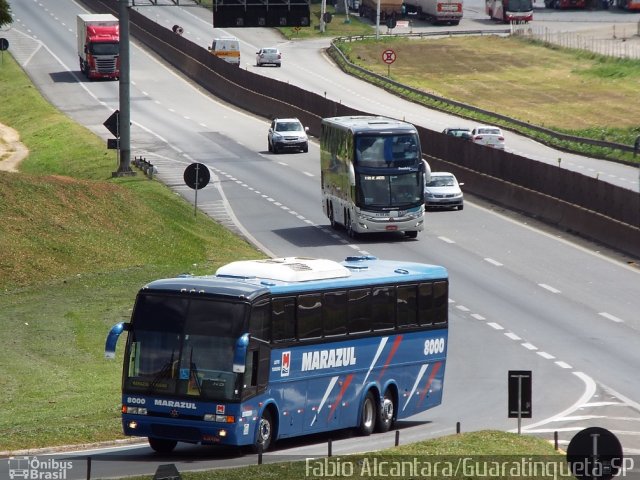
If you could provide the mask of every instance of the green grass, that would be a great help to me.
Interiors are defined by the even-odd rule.
[[[0,451],[99,441],[122,436],[119,416],[121,360],[107,361],[102,357],[107,330],[117,322],[129,317],[137,289],[151,280],[185,272],[211,273],[220,265],[237,259],[263,257],[255,249],[201,213],[194,219],[193,207],[161,184],[142,176],[112,179],[111,174],[117,167],[114,153],[107,150],[103,141],[55,110],[41,96],[9,55],[5,55],[0,71],[3,99],[0,103],[0,122],[17,129],[31,154],[20,166],[21,173],[0,172],[0,342],[2,409],[0,413]]]
[[[391,38],[339,43],[339,47],[352,63],[385,77],[389,74],[388,66],[381,61],[381,52],[387,48],[395,49],[397,58],[390,68],[391,79],[420,90],[563,133],[630,145],[640,133],[640,92],[637,87],[640,82],[640,61],[610,58],[588,52],[557,48],[515,37],[484,36],[469,38],[456,37],[443,39]],[[573,145],[558,141],[529,129],[441,102],[436,102],[387,84],[383,87],[417,102],[481,122],[494,123],[529,135],[556,146],[606,158],[614,157],[631,162],[638,161],[631,153],[611,152],[586,145]],[[368,81],[379,83],[371,76]]]
[[[480,431],[450,436],[404,445],[373,453],[336,456],[329,458],[319,458],[286,463],[255,465],[241,468],[221,469],[199,472],[180,472],[183,480],[243,480],[247,478],[272,478],[280,480],[318,479],[330,477],[358,479],[385,478],[385,472],[388,478],[416,479],[421,478],[448,478],[469,480],[479,478],[515,478],[534,479],[575,478],[568,475],[562,475],[566,470],[565,456],[555,451],[550,443],[539,438],[496,431]],[[526,462],[542,462],[551,475],[513,475],[514,471],[504,470],[512,475],[488,475],[488,467],[498,465],[514,468]],[[405,465],[405,475],[393,475],[392,465],[402,465],[403,461]],[[418,470],[410,471],[408,465],[418,465]],[[463,469],[461,462],[467,459]],[[557,478],[553,475],[554,471],[558,472]],[[148,477],[134,477],[141,480]],[[455,475],[456,465],[459,470]]]

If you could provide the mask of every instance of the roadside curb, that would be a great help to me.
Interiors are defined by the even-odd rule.
[[[125,446],[139,444],[144,445],[146,442],[141,442],[140,438],[135,437],[92,443],[70,445],[66,445],[47,447],[28,449],[9,451],[0,451],[0,459],[5,458],[9,458],[15,456],[24,456],[47,455],[58,453],[67,453],[100,448]]]

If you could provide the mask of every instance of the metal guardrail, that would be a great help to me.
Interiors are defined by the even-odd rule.
[[[330,55],[339,55],[338,63],[344,71],[343,64],[367,76],[375,78],[380,83],[391,85],[398,89],[407,91],[414,95],[424,97],[433,101],[468,110],[481,114],[491,116],[504,122],[541,133],[553,138],[569,142],[580,143],[632,153],[638,153],[633,146],[564,134],[503,115],[460,102],[435,95],[406,85],[351,63],[335,43],[357,41],[368,39],[374,39],[376,35],[362,36],[338,37],[332,40],[329,50]],[[443,37],[459,35],[507,34],[511,33],[511,29],[504,29],[500,30],[478,30],[460,31],[426,32],[403,34],[385,34],[384,37]],[[430,106],[430,108],[446,111],[435,106]],[[526,132],[518,131],[521,135],[528,136]]]

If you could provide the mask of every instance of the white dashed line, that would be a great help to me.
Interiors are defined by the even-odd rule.
[[[475,318],[474,319],[482,321],[486,319],[482,315],[475,313],[473,314],[471,314],[471,317]]]
[[[561,368],[566,369],[570,369],[572,368],[571,365],[568,364],[562,361],[556,361],[555,364],[559,366]]]
[[[553,287],[546,284],[540,283],[538,285],[543,288],[555,294],[561,293],[561,291]]]
[[[496,266],[503,266],[503,264],[493,259],[489,258],[484,258],[485,261],[492,264]]]
[[[497,330],[502,330],[505,328],[503,327],[497,323],[493,322],[488,322],[487,325]]]
[[[438,238],[443,241],[450,244],[454,244],[456,242],[446,237],[440,236]]]
[[[606,312],[599,312],[599,315],[607,319],[617,323],[622,323],[625,322],[621,319],[617,317]]]
[[[313,174],[309,172],[303,171],[303,174],[310,177],[314,177],[314,174]]]
[[[546,359],[550,360],[555,358],[554,356],[546,352],[542,351],[538,351],[537,354]]]
[[[508,333],[504,333],[504,335],[511,339],[515,341],[517,341],[521,340],[521,337],[512,332],[506,332]]]
[[[526,342],[521,344],[523,347],[529,350],[538,350],[538,348],[530,343]]]
[[[456,305],[456,308],[461,311],[466,312],[471,311],[468,308],[462,305]]]

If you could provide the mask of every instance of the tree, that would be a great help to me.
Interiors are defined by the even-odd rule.
[[[0,0],[0,28],[6,24],[12,24],[13,20],[8,0]]]

